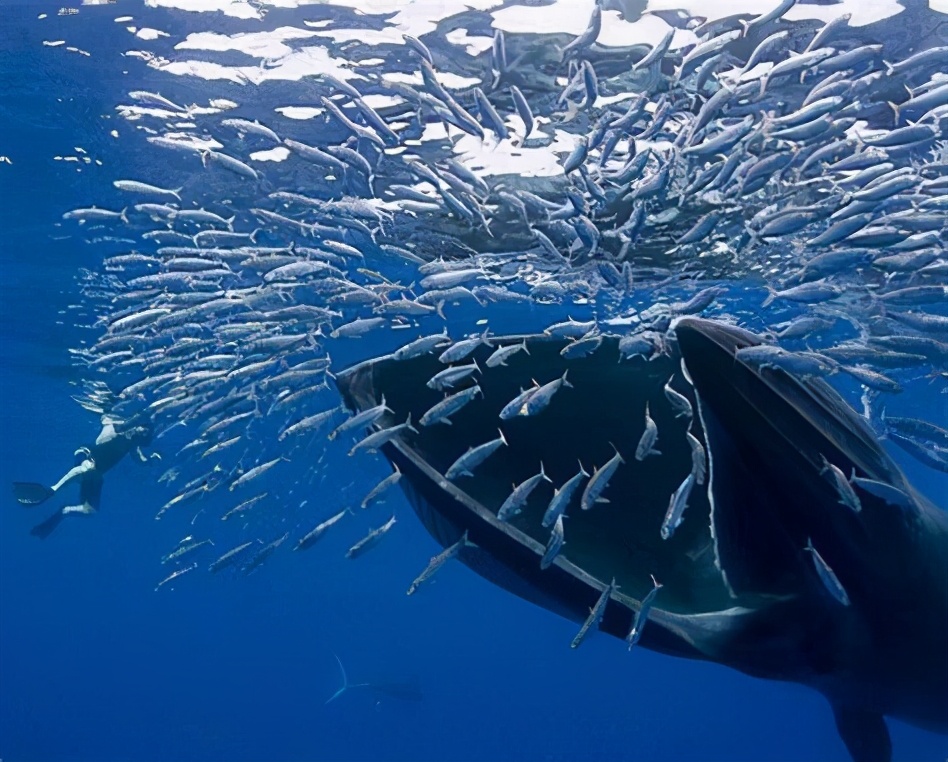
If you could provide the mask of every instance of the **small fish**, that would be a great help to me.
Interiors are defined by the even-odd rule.
[[[333,440],[341,433],[348,431],[367,427],[372,424],[380,418],[386,413],[393,414],[393,411],[387,407],[385,398],[383,394],[381,403],[373,407],[360,412],[345,421],[329,434],[329,439]]]
[[[585,163],[588,153],[588,137],[582,136],[564,162],[563,166],[564,174],[568,175],[572,172],[576,170]]]
[[[242,474],[230,484],[229,488],[230,492],[239,487],[260,476],[285,459],[282,456],[254,467]]]
[[[460,456],[445,472],[445,477],[449,482],[462,476],[473,477],[473,470],[482,463],[501,446],[507,446],[507,442],[502,431],[499,430],[499,437],[476,447],[469,448],[467,452]]]
[[[478,384],[448,396],[434,405],[422,415],[419,421],[421,425],[428,426],[440,423],[451,425],[450,416],[456,413],[469,403],[479,394],[483,396],[482,390]]]
[[[527,354],[530,354],[527,348],[526,338],[522,343],[504,346],[498,346],[486,361],[486,366],[490,368],[501,366],[506,367],[506,360],[515,354],[522,350]]]
[[[524,130],[523,141],[527,139],[533,130],[535,123],[534,117],[527,101],[520,90],[515,86],[511,85],[509,89],[517,112],[524,124]]]
[[[635,459],[642,462],[649,455],[660,455],[661,453],[655,449],[655,445],[658,439],[658,431],[657,426],[649,413],[649,406],[646,402],[645,417],[645,429],[636,448]]]
[[[268,558],[279,548],[288,537],[289,533],[287,533],[265,545],[241,568],[241,572],[246,575],[251,573],[263,565]]]
[[[413,427],[411,421],[411,414],[409,413],[405,422],[385,428],[370,434],[355,444],[348,454],[351,456],[358,452],[363,451],[369,453],[375,452],[384,444],[399,436],[406,430],[411,431],[417,434],[418,430]]]
[[[640,606],[634,617],[633,623],[627,636],[626,640],[629,651],[638,643],[648,619],[649,614],[653,606],[655,597],[663,585],[657,582],[653,574],[652,577],[653,587],[642,601]]]
[[[452,388],[469,377],[475,372],[480,372],[480,369],[475,359],[470,365],[454,366],[446,368],[431,378],[427,383],[428,388],[435,389],[441,391]]]
[[[706,477],[706,455],[705,450],[701,442],[689,431],[685,435],[691,449],[692,463],[692,473],[695,478],[695,483],[699,485],[703,485]]]
[[[195,562],[189,566],[175,571],[159,582],[155,588],[156,593],[161,587],[187,573],[196,569],[198,564]]]
[[[536,388],[526,399],[520,412],[521,415],[534,416],[543,411],[550,403],[553,397],[560,388],[564,386],[571,388],[573,387],[567,380],[568,369],[561,377]]]
[[[541,523],[543,527],[550,527],[560,516],[564,515],[572,496],[583,480],[590,476],[584,469],[581,463],[579,465],[580,469],[578,473],[571,478],[560,487],[554,491],[554,495],[544,515]]]
[[[350,513],[349,509],[344,509],[322,522],[309,532],[302,537],[294,548],[294,550],[304,550],[309,548],[319,540],[325,532],[339,521],[348,513]]]
[[[594,320],[585,322],[576,321],[571,319],[564,322],[551,325],[544,329],[544,333],[549,336],[563,338],[580,338],[596,329],[598,321]]]
[[[583,32],[564,47],[560,52],[560,61],[565,61],[568,56],[581,53],[592,45],[597,39],[601,31],[602,13],[602,7],[601,3],[597,2],[594,7],[586,28]]]
[[[859,498],[855,493],[852,486],[841,469],[840,469],[821,455],[823,465],[820,471],[820,475],[825,477],[834,485],[839,497],[839,503],[849,508],[856,513],[861,512],[862,508]]]
[[[264,492],[249,499],[243,502],[231,509],[221,516],[221,520],[225,521],[232,516],[245,512],[258,502],[267,497],[268,493]]]
[[[398,349],[393,355],[393,359],[401,361],[411,359],[426,354],[443,345],[451,342],[446,329],[443,333],[429,336],[421,337]]]
[[[520,513],[535,488],[543,481],[551,482],[545,471],[541,461],[539,473],[530,477],[515,487],[499,509],[497,515],[498,520],[505,521]]]
[[[398,469],[397,465],[394,466],[394,473],[381,480],[363,499],[360,505],[363,510],[391,487],[398,483],[402,476],[402,472]]]
[[[573,341],[564,347],[560,352],[561,356],[568,360],[577,359],[589,356],[599,348],[604,340],[602,334],[594,334]]]
[[[618,467],[625,462],[617,449],[614,456],[599,469],[595,469],[582,495],[580,503],[581,510],[587,511],[597,503],[608,503],[609,500],[601,496]]]
[[[675,418],[683,416],[690,420],[693,416],[693,409],[690,400],[685,396],[671,387],[671,382],[675,376],[673,375],[664,386],[664,391],[665,395],[675,412]]]
[[[289,426],[279,434],[278,440],[282,441],[288,436],[317,431],[329,422],[341,411],[342,407],[337,407],[304,418]]]
[[[226,552],[208,566],[210,573],[215,573],[226,567],[234,564],[239,556],[247,549],[259,541],[253,540],[241,544]]]
[[[192,552],[205,545],[209,544],[213,546],[213,542],[208,539],[200,541],[194,540],[192,536],[187,536],[179,542],[177,547],[174,550],[162,557],[161,563],[165,564],[171,561],[176,560],[187,554]]]
[[[591,628],[598,625],[602,618],[612,593],[617,589],[614,577],[610,584],[604,589],[596,603],[590,610],[590,613],[577,634],[572,641],[570,647],[574,649],[579,647],[586,637]]]
[[[350,547],[345,556],[348,559],[353,559],[363,554],[376,545],[387,532],[389,532],[396,522],[394,514],[386,523],[372,530],[364,537],[351,547]]]
[[[173,189],[166,189],[134,180],[117,180],[112,183],[119,190],[147,195],[171,196],[180,201],[180,192],[183,188]]]
[[[483,344],[490,346],[488,335],[489,331],[485,329],[484,333],[480,336],[460,341],[453,344],[445,350],[438,358],[441,363],[448,364],[466,359],[476,348]]]
[[[864,477],[857,477],[854,468],[849,482],[854,486],[869,494],[879,498],[891,505],[905,509],[914,510],[915,504],[907,494],[900,489],[887,483]]]
[[[660,532],[662,539],[667,540],[673,536],[674,532],[683,520],[683,515],[687,507],[688,500],[695,481],[695,474],[691,471],[671,496],[666,514]]]
[[[331,331],[330,337],[335,339],[340,338],[359,337],[367,333],[373,329],[385,323],[385,319],[381,317],[373,317],[369,318],[358,318]]]
[[[741,37],[748,37],[755,31],[764,27],[769,23],[775,21],[785,15],[796,4],[797,0],[782,0],[774,8],[766,13],[760,15],[748,22],[740,22],[743,29]]]
[[[563,515],[561,514],[556,519],[546,548],[540,562],[540,568],[544,570],[548,568],[556,558],[565,542],[564,537]]]
[[[848,595],[835,573],[814,547],[810,538],[808,538],[805,550],[811,554],[813,561],[814,567],[820,579],[829,593],[842,605],[848,607],[851,603]]]
[[[523,410],[530,397],[541,387],[534,380],[534,386],[522,391],[502,409],[499,415],[501,420],[508,420],[524,414]]]
[[[474,545],[468,538],[468,531],[465,531],[460,540],[447,547],[441,552],[431,558],[427,566],[417,578],[415,578],[409,587],[406,594],[410,596],[414,594],[420,585],[431,579],[438,570],[448,561],[458,556],[465,547],[473,547]]]
[[[433,58],[431,52],[423,42],[417,38],[407,34],[402,34],[403,38],[406,44],[410,47],[423,59],[429,64],[433,64]]]

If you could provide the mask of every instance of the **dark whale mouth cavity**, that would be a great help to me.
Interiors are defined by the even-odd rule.
[[[624,638],[635,609],[653,587],[653,577],[663,585],[652,619],[691,617],[758,608],[789,590],[747,587],[738,594],[729,584],[726,567],[722,568],[712,524],[711,478],[693,488],[682,523],[668,540],[660,532],[671,496],[692,470],[692,450],[686,431],[708,450],[697,397],[678,353],[622,359],[617,338],[607,336],[592,355],[567,360],[560,354],[570,341],[541,335],[495,338],[464,361],[475,360],[483,371],[464,382],[479,385],[483,394],[452,416],[451,422],[419,427],[383,447],[384,454],[405,473],[409,497],[422,522],[443,545],[453,544],[466,529],[481,552],[466,549],[461,558],[497,584],[579,622],[583,620],[602,589],[614,578],[617,588],[602,627]],[[433,354],[408,359],[382,358],[355,366],[339,376],[338,385],[348,405],[358,411],[384,400],[393,412],[378,423],[382,427],[419,418],[445,395],[426,386],[429,379],[446,367]],[[581,487],[570,501],[565,518],[565,544],[556,564],[541,572],[539,564],[551,531],[540,523],[555,490],[584,468],[591,475],[618,453],[623,460],[610,478],[599,502],[586,511],[580,508]],[[539,414],[500,420],[500,411],[523,390],[564,376],[571,386],[563,385]],[[469,476],[446,480],[448,468],[472,447],[497,439],[501,431],[506,442]],[[503,522],[496,515],[514,486],[539,473],[541,465],[550,482],[540,481],[519,514]],[[743,346],[757,341],[752,335],[728,327],[728,348],[713,342],[694,351],[720,357],[732,366],[735,342]],[[646,406],[658,429],[657,453],[638,460],[635,452],[645,428]],[[493,348],[525,342],[529,350],[510,357],[506,366],[485,367]],[[666,384],[689,400],[695,415],[678,415],[666,396]],[[663,651],[663,634],[657,625],[644,642]],[[676,642],[673,651],[689,656],[692,645]]]
[[[712,660],[760,677],[801,682],[824,693],[833,705],[839,730],[853,754],[869,739],[883,749],[888,742],[883,715],[901,716],[926,727],[943,728],[946,703],[945,540],[948,530],[944,514],[914,492],[865,423],[826,382],[749,361],[739,350],[761,343],[758,337],[728,324],[682,317],[654,357],[623,357],[617,337],[604,336],[591,355],[563,357],[570,340],[543,335],[495,337],[462,360],[479,368],[448,393],[477,384],[481,390],[444,423],[416,423],[447,394],[429,388],[428,381],[447,367],[432,353],[405,360],[390,356],[359,364],[338,375],[337,384],[349,408],[362,411],[383,401],[391,411],[374,424],[380,429],[404,423],[410,414],[418,433],[404,427],[379,449],[405,476],[400,482],[426,528],[446,548],[467,535],[457,557],[488,580],[563,616],[618,637],[627,637],[640,610],[652,603],[641,646],[677,656]],[[541,560],[553,543],[544,516],[554,495],[582,469],[590,474],[571,495],[562,524],[564,543],[552,563],[541,569]],[[901,506],[864,491],[858,510],[843,504],[845,489],[827,464],[836,468],[843,483],[853,475],[895,491],[903,497]],[[564,379],[545,404],[502,420],[500,412],[524,390]],[[495,448],[466,475],[445,476],[470,449],[495,441]],[[665,533],[674,495],[688,479],[694,479],[681,522]],[[584,495],[598,468],[609,474],[599,502]],[[534,487],[518,511],[500,510],[527,481]],[[657,429],[653,452],[642,457],[647,412]],[[523,343],[502,365],[486,365],[492,351]],[[904,650],[904,627],[909,621],[923,659]],[[694,442],[706,452],[706,477],[697,480]],[[918,566],[907,586],[905,574],[908,557]]]

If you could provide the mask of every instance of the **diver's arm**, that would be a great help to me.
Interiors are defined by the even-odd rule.
[[[149,463],[153,459],[161,460],[161,457],[159,453],[155,452],[149,453],[151,454],[146,456],[139,445],[136,449],[136,453],[141,463]]]

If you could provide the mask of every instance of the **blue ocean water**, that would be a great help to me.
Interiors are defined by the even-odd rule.
[[[0,760],[846,760],[824,699],[800,686],[755,680],[718,666],[670,659],[599,636],[575,652],[568,647],[576,626],[488,584],[459,564],[444,568],[434,582],[409,599],[404,590],[439,548],[413,517],[405,498],[393,492],[371,518],[362,516],[305,553],[278,552],[252,576],[195,574],[155,591],[170,569],[159,561],[189,529],[187,523],[155,522],[154,513],[173,494],[156,482],[169,463],[139,464],[128,458],[109,474],[99,516],[69,521],[46,542],[29,536],[39,514],[8,499],[0,512]],[[189,21],[173,13],[129,3],[83,7],[75,17],[57,17],[57,4],[14,2],[0,8],[0,152],[13,162],[0,165],[0,357],[0,481],[52,481],[72,465],[72,451],[98,434],[98,418],[73,402],[81,372],[72,363],[70,350],[96,340],[79,274],[100,266],[102,251],[62,225],[63,211],[94,202],[120,202],[111,181],[119,176],[160,175],[163,156],[111,138],[112,129],[126,132],[113,107],[150,72],[122,54],[130,47],[114,16],[148,14],[157,27],[180,36]],[[283,476],[264,475],[258,487],[280,493],[286,504],[268,506],[258,530],[264,542],[336,512],[387,474],[380,461],[354,469],[343,454],[315,469],[322,450],[313,442],[291,454],[298,483],[288,488]],[[934,760],[948,757],[946,738],[891,721],[898,759]],[[499,306],[489,311],[493,331],[536,329],[550,322],[551,312],[523,306]],[[946,403],[937,386],[921,383],[897,402],[899,413],[937,420]],[[345,549],[393,512],[400,518],[395,532],[363,559],[345,560]],[[892,452],[919,489],[945,507],[944,477]],[[340,364],[392,350],[383,338],[371,334]],[[337,655],[354,687],[326,705],[341,684]],[[42,44],[57,38],[91,54],[87,57]],[[472,306],[463,318],[473,323],[487,312]],[[85,164],[76,146],[104,162]],[[226,30],[234,19],[218,16],[213,20]],[[211,83],[189,83],[193,95]]]

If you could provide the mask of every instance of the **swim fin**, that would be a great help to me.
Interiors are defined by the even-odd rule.
[[[60,510],[53,514],[44,521],[38,524],[32,528],[30,534],[41,539],[46,539],[58,526],[61,521],[65,518],[65,514]]]
[[[54,490],[42,484],[25,482],[14,482],[13,487],[16,500],[21,504],[31,506],[40,504],[44,502],[55,494]]]

